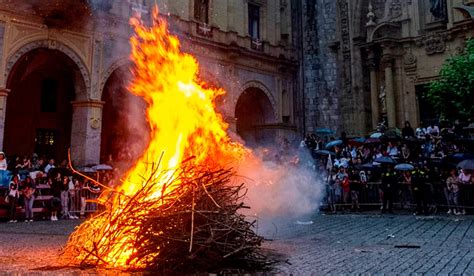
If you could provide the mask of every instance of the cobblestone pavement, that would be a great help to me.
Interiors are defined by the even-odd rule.
[[[354,215],[317,215],[306,220],[278,226],[278,236],[267,246],[278,252],[284,252],[288,262],[279,265],[278,270],[286,274],[306,275],[311,274],[385,274],[389,275],[413,273],[420,274],[435,274],[474,275],[474,217],[470,216],[460,217],[418,217],[407,215],[393,215],[383,216],[376,214],[368,215],[356,214]]]
[[[266,232],[260,231],[267,236],[275,239],[264,246],[283,256],[288,262],[279,263],[276,271],[285,274],[312,275],[333,274],[339,275],[348,274],[404,274],[408,273],[431,274],[456,274],[474,275],[474,217],[417,217],[406,215],[392,215],[382,216],[375,214],[334,215],[319,215],[288,223],[277,223]],[[78,223],[77,221],[62,221],[56,222],[45,221],[41,222],[8,224],[0,222],[0,275],[24,272],[44,275],[75,272],[81,274],[86,271],[61,266],[58,260],[58,254],[65,243],[68,235]]]

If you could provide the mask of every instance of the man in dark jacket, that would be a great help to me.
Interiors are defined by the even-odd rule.
[[[428,174],[422,169],[422,164],[416,164],[415,169],[412,173],[412,182],[413,194],[416,205],[415,215],[425,214],[425,216],[428,212],[427,202],[425,198],[426,191],[425,190],[426,182],[428,178]]]
[[[397,181],[397,176],[393,169],[392,165],[386,165],[385,168],[386,168],[386,172],[382,174],[382,180],[381,187],[383,194],[383,202],[382,213],[386,213],[388,211],[389,213],[393,213],[393,202],[396,189]]]

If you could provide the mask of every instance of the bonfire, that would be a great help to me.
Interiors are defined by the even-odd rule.
[[[214,102],[216,97],[223,94],[223,90],[210,88],[198,78],[198,63],[194,56],[181,52],[178,38],[169,33],[166,20],[160,17],[156,8],[151,26],[145,26],[139,18],[130,19],[136,33],[131,39],[131,54],[133,78],[129,87],[130,92],[144,98],[147,103],[147,118],[151,130],[148,148],[130,171],[125,174],[119,187],[115,189],[108,188],[96,201],[103,206],[102,211],[79,226],[71,236],[63,253],[63,258],[73,264],[107,269],[194,272],[217,272],[230,269],[240,271],[253,271],[263,269],[268,263],[259,248],[263,238],[254,233],[254,223],[239,212],[243,208],[247,208],[243,202],[246,190],[244,185],[235,181],[235,173],[232,167],[242,161],[245,155],[251,153],[240,144],[232,141],[227,134],[228,126],[215,108]]]

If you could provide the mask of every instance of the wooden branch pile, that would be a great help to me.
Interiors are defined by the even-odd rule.
[[[183,273],[231,271],[244,272],[261,271],[270,267],[271,263],[262,253],[260,246],[263,239],[254,232],[255,221],[251,222],[238,211],[245,207],[243,201],[246,191],[244,185],[231,185],[232,170],[221,169],[213,171],[184,164],[179,170],[172,172],[159,172],[155,170],[133,197],[128,197],[118,192],[102,196],[99,201],[108,198],[104,203],[107,210],[82,224],[71,236],[62,256],[69,261],[84,266],[126,269],[130,270],[141,269],[157,272],[179,272]],[[156,191],[155,180],[165,175],[168,180],[161,188],[161,196],[152,196]],[[129,254],[124,265],[117,260],[123,259],[123,253],[131,250],[134,252]]]

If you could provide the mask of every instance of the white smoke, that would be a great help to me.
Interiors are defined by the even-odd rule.
[[[236,180],[246,184],[248,191],[245,202],[251,209],[245,213],[248,215],[255,216],[264,224],[273,220],[296,220],[303,216],[316,213],[320,206],[321,201],[324,195],[324,184],[316,173],[312,160],[305,148],[299,151],[297,162],[295,158],[291,158],[283,161],[275,161],[269,160],[258,151],[252,156],[246,159],[237,169],[237,175]]]

